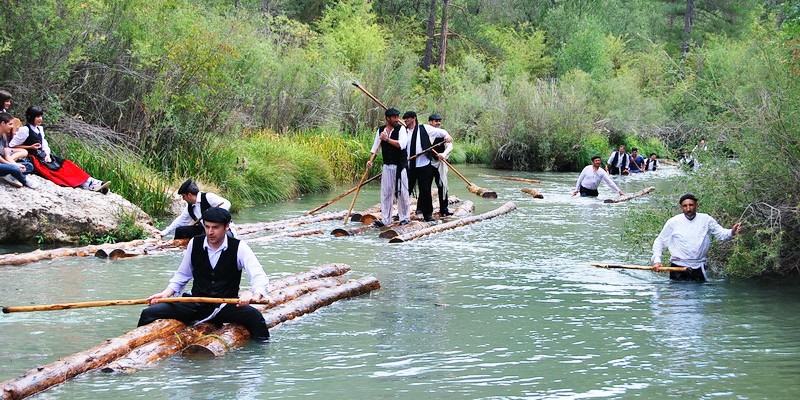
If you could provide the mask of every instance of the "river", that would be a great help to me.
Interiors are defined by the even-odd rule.
[[[528,184],[481,177],[483,173],[504,173],[471,166],[457,166],[478,185],[497,191],[499,199],[481,199],[469,193],[458,177],[451,173],[451,193],[476,202],[476,213],[485,212],[512,200],[519,208],[512,213],[485,222],[400,244],[390,244],[374,235],[343,238],[321,235],[252,246],[270,276],[278,277],[334,261],[351,265],[351,277],[374,276],[383,284],[380,292],[340,302],[275,327],[268,345],[249,344],[215,360],[195,360],[174,356],[148,369],[131,374],[88,373],[38,395],[38,399],[283,399],[298,398],[365,399],[463,399],[698,398],[793,399],[800,387],[800,292],[796,283],[777,280],[741,283],[717,277],[705,284],[670,282],[665,275],[648,271],[608,270],[588,266],[589,262],[649,263],[621,240],[620,232],[626,209],[652,201],[653,195],[617,205],[569,196],[578,174],[504,172],[511,175],[543,179],[536,187],[546,198],[537,200],[518,190]],[[0,304],[19,305],[144,297],[163,289],[180,261],[180,252],[112,261],[92,258],[68,258],[15,267],[0,267]],[[31,368],[86,349],[134,328],[142,307],[130,306],[1,315],[0,320],[0,381],[15,378]],[[299,215],[339,193],[311,195],[292,202],[250,208],[235,216],[238,222],[274,220]],[[648,186],[665,187],[677,178],[667,168],[654,175],[618,178],[626,193]],[[377,202],[378,188],[371,185],[359,195],[359,209]],[[349,197],[329,208],[343,210],[349,203]],[[323,224],[327,232],[340,225],[339,221]],[[602,186],[600,200],[613,194]]]

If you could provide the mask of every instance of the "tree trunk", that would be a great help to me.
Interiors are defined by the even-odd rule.
[[[338,212],[328,212],[310,216],[306,215],[302,216],[278,221],[244,224],[237,224],[236,229],[238,235],[243,236],[258,233],[265,231],[286,229],[288,227],[296,227],[302,225],[339,219],[343,218],[347,211],[340,211]]]
[[[530,195],[538,199],[543,199],[544,197],[538,190],[531,188],[522,188],[521,191]]]
[[[681,52],[683,55],[687,54],[689,50],[690,38],[692,32],[692,28],[695,11],[695,7],[694,0],[687,0],[686,5],[686,9],[684,17],[684,27],[683,38],[681,44]]]
[[[425,71],[428,71],[432,62],[433,56],[433,46],[435,35],[436,0],[429,0],[428,15],[425,50],[424,51],[421,66]]]
[[[19,399],[27,397],[51,387],[90,370],[98,368],[128,353],[133,349],[150,341],[176,333],[185,328],[184,324],[176,320],[159,320],[145,326],[139,327],[117,338],[109,339],[104,343],[88,350],[71,355],[49,364],[32,369],[21,377],[0,383],[1,394],[0,399]]]
[[[494,178],[504,180],[515,181],[529,183],[541,183],[541,180],[525,178],[513,177],[502,176],[492,175],[480,175],[482,176],[490,178]]]
[[[264,315],[268,327],[271,328],[281,323],[295,318],[342,299],[362,295],[381,288],[379,281],[373,277],[365,277],[360,279],[351,281],[332,288],[325,288],[299,297],[283,305],[269,310]],[[210,335],[205,337],[189,346],[183,351],[183,355],[202,358],[216,357],[226,353],[228,349],[242,345],[249,340],[249,332],[241,326],[236,324],[229,324]]]
[[[494,210],[481,214],[475,216],[467,217],[457,220],[437,225],[415,232],[405,235],[398,236],[390,240],[390,243],[399,243],[408,241],[427,235],[440,232],[451,229],[464,226],[506,214],[516,209],[516,205],[512,202],[509,202]]]
[[[391,239],[398,236],[407,234],[427,228],[437,224],[438,222],[413,221],[407,225],[403,225],[395,226],[390,229],[386,229],[379,234],[379,238]],[[474,203],[471,201],[466,201],[454,210],[453,217],[459,218],[471,215],[474,211]]]
[[[449,4],[449,0],[443,0],[442,14],[441,27],[440,40],[440,44],[439,67],[441,72],[445,72],[445,63],[447,47],[448,18]]]
[[[609,199],[605,199],[603,203],[618,203],[626,201],[649,194],[651,192],[656,188],[653,187],[648,187],[638,192],[620,197],[621,198]]]

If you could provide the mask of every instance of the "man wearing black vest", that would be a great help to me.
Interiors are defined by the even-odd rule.
[[[434,149],[438,153],[438,157],[431,157],[431,163],[436,169],[438,173],[433,176],[438,189],[439,205],[439,211],[440,217],[445,217],[453,214],[448,209],[449,204],[448,175],[449,168],[447,163],[444,162],[449,156],[453,149],[453,142],[445,142],[445,138],[436,138],[433,143],[436,147]],[[428,117],[428,125],[432,126],[436,128],[440,128],[442,119],[441,115],[434,113]]]
[[[433,209],[431,187],[435,174],[439,172],[431,163],[432,153],[423,151],[430,148],[434,138],[444,138],[445,142],[452,142],[452,138],[445,130],[428,125],[418,125],[417,114],[413,111],[408,111],[402,116],[410,136],[410,142],[408,147],[409,165],[409,187],[412,191],[417,185],[418,191],[417,211],[422,213],[424,221],[433,221]]]
[[[189,178],[179,188],[178,193],[187,204],[187,206],[175,220],[163,230],[159,233],[162,237],[174,233],[176,239],[187,239],[204,233],[204,229],[201,221],[201,215],[207,210],[212,207],[219,207],[229,210],[231,205],[230,201],[214,193],[200,192],[198,185]]]
[[[629,156],[626,152],[624,145],[620,145],[618,151],[612,153],[612,154],[608,160],[606,167],[606,171],[611,175],[625,175],[629,174],[629,164],[630,160]]]
[[[249,305],[251,301],[267,298],[268,279],[260,263],[249,246],[245,242],[226,236],[231,220],[231,215],[227,210],[217,207],[211,207],[202,214],[205,225],[205,236],[197,236],[190,240],[181,263],[168,285],[163,291],[148,297],[150,305],[142,311],[138,326],[146,325],[159,319],[177,319],[187,324],[205,322],[220,324],[225,323],[238,323],[248,330],[253,340],[264,342],[270,337],[265,320],[259,311]],[[238,304],[180,303],[159,303],[158,299],[171,297],[180,294],[190,280],[194,280],[190,297],[239,298]],[[242,270],[247,272],[252,290],[239,293]]]
[[[398,198],[398,213],[401,224],[407,224],[410,219],[410,206],[407,171],[408,159],[406,149],[408,142],[408,131],[400,124],[399,119],[400,112],[395,108],[388,108],[385,112],[386,125],[380,126],[377,130],[370,157],[366,164],[367,168],[371,168],[379,150],[381,151],[383,159],[381,182],[381,220],[377,220],[373,223],[379,227],[387,225],[391,222],[392,207],[395,194]]]

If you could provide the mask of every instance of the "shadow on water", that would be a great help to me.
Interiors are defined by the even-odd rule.
[[[382,282],[381,291],[341,302],[276,327],[267,346],[247,345],[215,360],[189,360],[176,356],[135,374],[88,374],[47,392],[43,398],[171,398],[180,397],[259,399],[310,397],[351,398],[666,398],[736,397],[741,398],[789,398],[800,386],[800,343],[794,335],[800,326],[797,285],[765,281],[753,283],[716,279],[706,284],[669,283],[666,276],[647,271],[608,270],[590,267],[589,262],[648,262],[628,254],[630,248],[621,241],[622,218],[627,208],[650,203],[649,196],[614,205],[570,196],[577,174],[505,172],[513,176],[543,179],[541,184],[531,185],[480,176],[503,173],[470,166],[458,167],[478,185],[497,191],[498,200],[476,198],[453,175],[450,180],[452,194],[475,202],[478,214],[514,200],[517,211],[489,221],[400,244],[390,244],[372,234],[343,238],[321,235],[252,246],[268,272],[274,278],[324,263],[341,262],[351,265],[353,278],[372,274]],[[180,252],[150,257],[119,260],[60,259],[22,267],[0,268],[0,296],[3,304],[53,303],[67,301],[142,297],[161,290],[179,263]],[[30,368],[87,348],[133,328],[140,309],[136,306],[0,316],[0,341],[9,345],[0,356],[0,381],[17,376]],[[255,207],[236,215],[237,222],[274,220],[302,214],[339,193],[308,196],[293,202]],[[616,178],[626,193],[648,186],[666,187],[676,174],[667,169],[655,175]],[[370,185],[358,196],[357,209],[377,203],[378,188]],[[534,199],[519,189],[532,185],[544,194],[544,199]],[[336,221],[323,224],[326,233],[342,224]],[[349,205],[347,199],[329,208],[340,211]],[[601,199],[614,195],[601,187]]]

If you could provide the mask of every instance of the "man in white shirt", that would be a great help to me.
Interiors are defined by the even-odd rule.
[[[382,219],[374,222],[376,226],[381,227],[390,224],[393,203],[395,194],[398,198],[398,214],[401,225],[410,223],[410,205],[408,179],[407,173],[408,163],[407,147],[408,143],[408,133],[406,129],[400,122],[400,112],[395,108],[388,108],[385,112],[385,118],[386,124],[381,126],[377,129],[369,160],[367,162],[367,168],[371,168],[379,150],[380,150],[383,158],[383,163],[381,181],[381,211]]]
[[[269,338],[268,326],[260,312],[248,304],[252,301],[266,299],[269,281],[260,263],[249,246],[245,242],[229,237],[226,233],[231,222],[231,215],[227,210],[217,207],[212,207],[202,213],[202,218],[205,222],[205,236],[197,236],[190,240],[181,263],[168,285],[163,291],[148,297],[150,306],[143,310],[137,326],[145,325],[160,319],[177,319],[187,324],[205,322],[220,324],[225,323],[239,323],[248,330],[253,340],[263,342]],[[178,296],[190,280],[194,280],[190,297],[238,298],[237,305],[186,302],[188,303],[159,303],[159,299]],[[239,293],[242,271],[247,273],[251,286],[250,290]]]
[[[697,213],[698,200],[691,194],[685,194],[678,199],[683,213],[671,218],[667,221],[653,244],[653,250],[652,259],[654,270],[658,271],[662,266],[661,258],[664,247],[668,248],[671,256],[670,261],[671,265],[677,267],[685,267],[687,271],[679,272],[670,272],[670,279],[677,280],[686,280],[702,282],[706,281],[707,277],[705,269],[706,255],[710,248],[712,234],[719,240],[726,240],[738,234],[741,229],[741,223],[734,224],[731,229],[725,229],[712,217],[704,213]]]
[[[433,143],[437,147],[433,150],[437,150],[439,156],[431,158],[431,165],[436,169],[438,173],[434,175],[434,180],[437,186],[439,201],[439,211],[440,217],[445,217],[453,214],[449,210],[449,194],[447,177],[449,170],[448,164],[444,162],[449,156],[453,149],[453,142],[446,142],[444,138],[436,138]],[[436,113],[432,113],[428,119],[428,125],[437,128],[441,128],[442,116]]]
[[[163,237],[175,233],[175,239],[185,239],[204,234],[204,230],[201,219],[201,215],[208,209],[212,207],[220,207],[229,211],[231,205],[230,201],[216,194],[207,192],[200,192],[198,185],[189,178],[179,188],[178,193],[187,204],[187,206],[176,219],[163,230],[159,233]],[[229,235],[234,236],[231,232]]]
[[[433,208],[431,192],[431,187],[435,174],[438,175],[438,171],[432,164],[433,153],[423,151],[430,148],[435,138],[442,138],[447,142],[453,142],[447,131],[427,124],[419,125],[416,112],[408,111],[402,116],[409,134],[409,143],[407,150],[409,161],[409,187],[412,191],[417,185],[418,191],[417,211],[422,213],[424,221],[433,221]]]
[[[621,196],[625,195],[610,178],[607,172],[600,168],[601,164],[601,158],[595,155],[592,159],[592,164],[585,167],[580,174],[576,184],[576,187],[572,194],[574,196],[580,193],[581,197],[596,197],[599,195],[598,188],[601,181],[606,183],[611,189],[615,191]]]
[[[629,166],[630,160],[629,156],[626,152],[626,149],[624,145],[620,145],[617,151],[612,153],[607,162],[606,168],[606,172],[612,175],[629,175]]]

